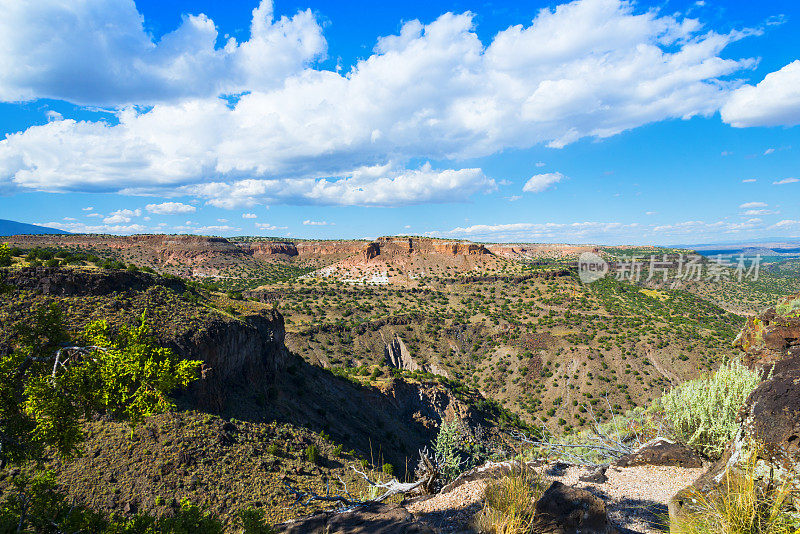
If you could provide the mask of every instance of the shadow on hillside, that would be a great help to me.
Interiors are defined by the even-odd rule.
[[[669,532],[668,510],[667,506],[661,503],[649,500],[625,498],[615,502],[610,495],[597,486],[589,486],[584,488],[606,502],[609,517],[616,526],[618,526],[621,534],[638,534],[642,532]]]
[[[417,388],[402,381],[395,381],[384,393],[378,388],[364,385],[333,374],[329,370],[310,364],[295,354],[290,354],[290,364],[269,380],[253,380],[246,376],[224,386],[224,396],[214,399],[214,403],[198,402],[189,395],[181,398],[181,408],[193,408],[225,418],[258,423],[278,422],[304,427],[315,432],[327,434],[333,442],[358,451],[374,465],[393,464],[395,473],[403,478],[407,470],[415,467],[419,449],[430,445],[441,419],[436,407],[426,401]]]
[[[642,530],[654,532],[669,532],[668,509],[666,505],[654,501],[637,499],[623,499],[609,508],[609,515],[614,522],[625,527],[628,533],[639,532]]]

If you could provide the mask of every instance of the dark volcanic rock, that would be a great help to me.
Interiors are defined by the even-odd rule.
[[[236,385],[245,387],[274,382],[276,377],[288,364],[290,356],[284,344],[285,329],[282,315],[274,310],[255,315],[246,316],[236,321],[220,319],[204,323],[199,330],[191,330],[176,338],[160,340],[187,359],[195,359],[203,361],[204,379],[190,385],[189,392],[195,406],[204,409],[218,410],[225,405],[231,393],[237,390]]]
[[[598,484],[603,484],[607,482],[608,478],[606,474],[607,468],[608,470],[608,465],[600,465],[587,469],[587,473],[579,476],[579,480],[583,482],[593,483]]]
[[[643,465],[668,466],[677,466],[687,468],[703,467],[702,459],[694,452],[684,445],[672,442],[663,438],[659,438],[645,444],[633,453],[623,456],[616,461],[615,465],[621,467],[629,467]]]
[[[800,354],[800,292],[780,299],[775,307],[769,309],[757,317],[750,317],[745,326],[735,340],[733,344],[747,353],[746,358],[747,362],[756,366],[764,368],[793,354]]]
[[[614,534],[618,531],[609,521],[605,504],[602,499],[585,490],[565,485],[559,482],[553,482],[538,501],[535,506],[535,513],[532,531],[541,534]]]
[[[377,503],[363,506],[351,511],[338,514],[328,512],[319,514],[293,522],[276,525],[277,532],[283,534],[434,534],[430,528],[415,521],[413,516],[400,505]]]
[[[159,285],[181,292],[186,291],[186,286],[182,280],[174,278],[165,278],[142,272],[134,272],[119,270],[108,270],[97,272],[93,272],[81,270],[39,267],[28,267],[7,272],[0,274],[0,281],[21,290],[33,290],[47,295],[70,296],[91,295],[95,296],[106,295],[116,292],[133,291],[142,291],[152,286]]]

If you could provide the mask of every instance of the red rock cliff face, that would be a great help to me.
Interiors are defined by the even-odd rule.
[[[206,252],[210,251],[235,254],[242,252],[238,247],[224,238],[218,237],[178,235],[148,235],[117,236],[101,235],[37,235],[13,236],[8,238],[8,242],[18,246],[27,247],[39,247],[56,246],[120,250],[136,247],[159,249],[170,248],[174,250]]]
[[[344,255],[357,254],[364,248],[364,242],[356,241],[326,242],[324,241],[309,241],[305,242],[300,242],[296,244],[297,249],[301,257],[305,256],[324,255]]]
[[[485,246],[473,243],[458,241],[449,241],[432,239],[381,237],[373,244],[377,244],[381,253],[385,253],[389,255],[398,254],[435,254],[450,255],[454,256],[459,255],[491,255],[491,253]]]
[[[368,244],[364,250],[363,255],[365,260],[369,260],[378,256],[381,251],[379,242],[373,242]]]
[[[294,243],[286,242],[258,242],[256,243],[250,243],[246,248],[255,256],[278,255],[283,255],[292,257],[298,255],[299,253]]]

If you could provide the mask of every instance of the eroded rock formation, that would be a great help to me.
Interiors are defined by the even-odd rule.
[[[760,367],[764,367],[787,357],[791,351],[800,349],[800,293],[781,298],[776,306],[767,310],[759,316],[749,318],[745,326],[735,340],[734,344],[746,353],[747,362]]]

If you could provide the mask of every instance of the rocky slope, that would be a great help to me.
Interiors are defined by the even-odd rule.
[[[48,465],[55,470],[60,486],[72,499],[114,513],[166,513],[185,497],[205,504],[210,510],[229,519],[236,510],[249,504],[267,509],[273,522],[307,511],[309,507],[289,508],[294,500],[284,483],[323,493],[327,481],[350,480],[352,492],[358,487],[345,463],[381,466],[389,462],[398,476],[415,467],[418,449],[430,444],[443,420],[462,420],[467,429],[483,428],[481,440],[502,446],[503,437],[498,427],[498,411],[473,391],[462,388],[457,391],[442,381],[384,377],[359,380],[335,375],[292,354],[284,344],[283,317],[268,304],[238,300],[188,287],[182,281],[148,274],[114,270],[100,272],[78,269],[23,268],[0,271],[0,353],[14,349],[14,325],[29,320],[36,307],[55,304],[63,309],[68,327],[75,332],[94,319],[106,319],[112,327],[135,323],[145,309],[148,323],[159,342],[187,358],[203,361],[203,377],[184,391],[176,393],[180,412],[152,417],[133,432],[124,424],[105,420],[87,421],[84,455],[71,461],[53,457]],[[323,458],[313,461],[306,452],[314,444]]]

